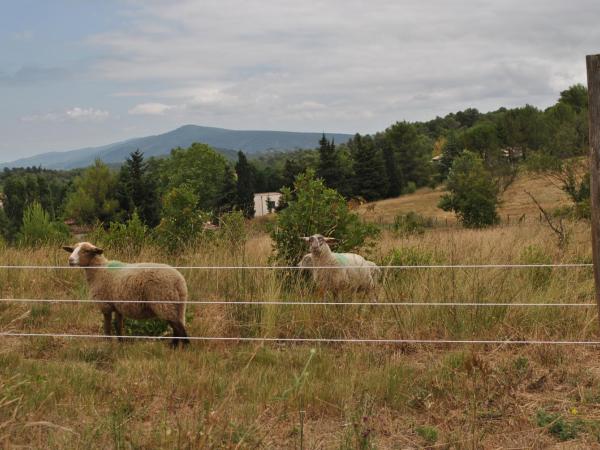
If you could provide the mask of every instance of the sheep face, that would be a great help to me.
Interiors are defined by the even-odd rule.
[[[336,239],[334,238],[325,237],[319,234],[316,234],[309,237],[302,237],[302,239],[308,242],[310,251],[315,255],[319,255],[328,250],[330,250],[328,244],[336,242]]]
[[[74,266],[85,267],[93,265],[94,260],[97,256],[102,254],[103,250],[99,248],[88,242],[82,242],[72,246],[64,246],[63,249],[71,254],[70,255],[68,260],[70,266]]]

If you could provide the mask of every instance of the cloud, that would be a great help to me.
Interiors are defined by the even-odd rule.
[[[63,122],[67,121],[86,122],[102,122],[109,118],[110,114],[108,111],[92,108],[73,107],[63,112],[53,112],[29,115],[21,117],[21,121],[26,122]]]
[[[161,103],[143,103],[137,105],[129,110],[128,113],[134,115],[163,115],[170,110],[175,109],[175,106]]]
[[[425,119],[469,106],[486,109],[531,103],[543,106],[554,102],[559,91],[574,83],[585,81],[584,55],[594,50],[600,38],[600,28],[596,25],[600,12],[600,3],[590,0],[564,1],[474,0],[450,4],[444,0],[402,2],[382,0],[367,4],[358,0],[333,0],[326,2],[282,2],[278,0],[265,0],[259,8],[243,0],[206,1],[181,0],[176,7],[161,1],[150,0],[129,4],[131,23],[119,30],[92,36],[87,42],[102,49],[108,56],[97,63],[95,70],[106,79],[126,85],[147,85],[168,86],[154,91],[152,107],[137,106],[130,110],[163,115],[168,109],[157,105],[185,105],[185,114],[198,117],[225,116],[241,124],[267,122],[288,125],[299,119],[294,128],[323,127],[357,131],[384,127],[397,120]]]

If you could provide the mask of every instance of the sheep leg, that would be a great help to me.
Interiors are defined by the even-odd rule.
[[[104,318],[104,334],[109,337],[112,333],[111,332],[112,311],[108,312],[104,312],[103,314]]]
[[[124,334],[123,333],[123,316],[120,312],[115,312],[115,331],[119,341],[122,343]]]
[[[187,345],[191,342],[187,338],[188,336],[184,326],[182,323],[173,321],[168,321],[173,330],[173,335],[174,339],[172,340],[171,345],[173,348],[177,348],[181,340],[182,345]]]

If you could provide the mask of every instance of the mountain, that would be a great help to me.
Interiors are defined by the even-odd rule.
[[[132,139],[98,147],[89,147],[70,151],[45,153],[34,156],[0,164],[0,168],[39,166],[50,169],[69,169],[89,166],[95,159],[99,158],[107,164],[122,163],[130,153],[138,149],[147,157],[168,155],[171,149],[178,147],[189,147],[192,143],[197,142],[208,144],[230,158],[235,151],[241,150],[250,155],[267,150],[288,150],[316,148],[323,133],[271,131],[244,131],[192,125],[185,125],[169,132],[153,136]],[[352,136],[348,134],[329,133],[325,135],[330,139],[333,138],[337,144],[345,142]]]

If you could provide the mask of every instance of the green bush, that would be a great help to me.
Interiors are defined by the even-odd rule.
[[[438,438],[438,432],[435,427],[427,426],[420,426],[415,428],[415,432],[429,444],[432,444],[436,442]]]
[[[543,410],[539,410],[536,415],[537,425],[541,427],[546,427],[550,433],[556,437],[561,441],[571,440],[576,438],[580,430],[583,428],[584,424],[579,418],[572,421],[567,420],[559,414],[548,413]]]
[[[295,265],[307,251],[306,243],[299,238],[319,233],[329,237],[334,237],[339,241],[335,250],[343,252],[359,248],[364,245],[367,239],[375,237],[379,232],[375,226],[362,222],[358,215],[350,211],[344,198],[336,191],[326,187],[321,179],[316,179],[314,171],[309,170],[304,174],[300,174],[296,179],[293,189],[282,188],[282,200],[286,207],[278,213],[277,219],[271,228],[271,236],[273,240],[277,260],[285,264]]]
[[[490,174],[485,168],[482,159],[474,153],[466,151],[454,160],[447,181],[447,190],[450,192],[442,196],[438,206],[445,211],[454,211],[463,225],[470,228],[478,228],[496,224],[499,220],[497,213],[498,199],[498,189]]]
[[[209,219],[209,215],[199,210],[197,206],[199,202],[198,197],[190,186],[183,185],[172,189],[163,197],[163,213],[161,221],[155,230],[156,241],[164,248],[169,251],[174,252],[187,245],[195,243],[202,233],[204,223]]]
[[[415,182],[411,181],[409,181],[402,191],[403,194],[411,194],[417,191],[417,186]]]
[[[423,234],[426,228],[432,227],[433,223],[432,219],[424,217],[415,212],[412,211],[406,214],[398,214],[394,219],[393,230],[397,233],[402,235]]]
[[[27,247],[34,247],[42,245],[53,245],[62,243],[68,240],[70,235],[68,228],[65,224],[56,221],[52,221],[47,213],[38,202],[34,202],[24,210],[23,223],[17,237],[17,241],[19,245]]]
[[[103,241],[106,246],[115,249],[124,250],[131,254],[139,254],[145,244],[150,238],[148,226],[144,225],[136,211],[135,210],[132,216],[126,223],[121,223],[111,222],[109,228],[103,237]]]

